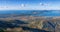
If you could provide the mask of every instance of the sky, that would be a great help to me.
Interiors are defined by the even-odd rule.
[[[60,10],[60,0],[0,0],[0,10]]]

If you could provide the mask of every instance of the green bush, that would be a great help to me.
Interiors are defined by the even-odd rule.
[[[4,32],[3,28],[2,30],[1,28],[0,32]]]

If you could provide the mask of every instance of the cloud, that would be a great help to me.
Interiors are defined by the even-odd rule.
[[[21,7],[25,7],[25,4],[21,4]]]
[[[47,6],[49,4],[45,3],[38,3],[42,6]]]
[[[39,5],[42,5],[42,3],[39,3]]]

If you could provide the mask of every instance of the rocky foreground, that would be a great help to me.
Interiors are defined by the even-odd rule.
[[[3,32],[60,32],[60,17],[49,17],[37,16],[20,16],[16,17],[12,17],[4,18],[0,18],[0,31]]]

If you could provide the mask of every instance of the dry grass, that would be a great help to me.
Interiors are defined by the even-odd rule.
[[[57,26],[56,26],[56,30],[60,29],[60,17],[52,17],[51,19],[50,17],[21,16],[21,17],[0,18],[0,20],[3,20],[4,21],[12,22],[12,20],[14,21],[14,20],[21,20],[25,22],[28,22],[29,24],[26,25],[26,26],[31,28],[43,29],[43,30],[46,30],[49,31],[49,28],[45,28],[43,29],[43,25],[45,24],[43,22],[47,22],[47,21],[53,22],[55,24],[55,23],[58,23],[56,24]],[[26,31],[22,29],[19,29],[19,28],[10,29],[13,30],[13,32],[19,31],[19,32],[27,32],[27,31],[29,32],[28,30]],[[25,26],[24,24],[23,26]],[[7,29],[8,29],[8,28]],[[8,30],[7,31],[8,31]]]

